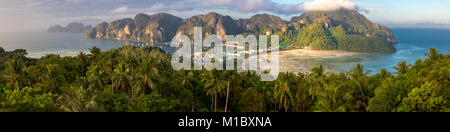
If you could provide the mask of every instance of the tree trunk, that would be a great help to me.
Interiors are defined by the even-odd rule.
[[[10,80],[12,80],[10,82],[13,90],[15,90],[15,83],[12,78],[12,76]]]
[[[228,105],[229,95],[230,83],[230,79],[228,82],[227,93],[226,98],[225,111],[226,113],[227,111]]]
[[[285,111],[286,112],[288,112],[287,105],[286,103],[283,103]]]
[[[212,95],[211,98],[211,112],[213,110],[214,106],[214,95]]]
[[[195,112],[195,103],[196,102],[192,101],[192,111],[190,112]]]
[[[217,93],[215,93],[215,97],[214,102],[215,100],[214,108],[214,112],[217,112]]]
[[[111,75],[111,84],[112,82],[111,88],[112,92],[115,92],[114,83],[114,77],[113,76],[115,75]]]
[[[263,105],[265,98],[265,90],[267,85],[264,81],[263,94],[263,101],[262,99],[260,103],[261,111],[263,109]]]

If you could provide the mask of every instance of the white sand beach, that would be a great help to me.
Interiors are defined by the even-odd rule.
[[[303,59],[312,58],[334,58],[341,57],[358,55],[362,54],[366,54],[368,53],[352,52],[345,51],[329,50],[318,50],[298,49],[295,49],[291,50],[281,51],[279,52],[280,64],[280,72],[290,72],[299,73],[297,72],[309,73],[311,69],[300,63],[299,64],[299,60]],[[331,70],[333,69],[328,69]]]
[[[279,51],[279,71],[282,72],[287,72],[300,73],[298,72],[306,73],[310,73],[312,68],[317,67],[318,64],[322,63],[316,59],[320,59],[338,58],[342,57],[360,55],[364,54],[368,54],[369,53],[351,52],[346,51],[328,50],[318,50],[298,49],[295,49],[291,50]],[[333,72],[337,70],[332,67],[328,67],[327,65],[324,65],[324,70],[327,72]],[[251,59],[249,60],[257,59],[257,56],[252,56],[248,58]],[[302,62],[306,62],[303,65]]]

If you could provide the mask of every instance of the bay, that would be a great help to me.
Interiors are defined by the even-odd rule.
[[[38,58],[44,56],[48,54],[57,54],[61,56],[75,56],[82,52],[89,53],[89,49],[95,46],[103,50],[108,50],[113,48],[117,48],[123,45],[133,45],[137,46],[150,45],[146,43],[142,43],[127,41],[110,40],[96,39],[83,39],[83,33],[48,33],[44,31],[27,31],[25,32],[18,32],[0,33],[0,46],[7,50],[22,49],[26,49],[28,53],[27,57]],[[167,45],[163,44],[155,44],[152,46],[158,47],[169,52],[173,52],[175,49]]]
[[[322,65],[327,71],[338,72],[346,72],[355,67],[356,64],[362,64],[365,70],[372,74],[378,72],[383,68],[391,72],[395,71],[394,67],[400,62],[405,61],[410,64],[414,64],[418,59],[422,59],[422,60],[426,58],[425,54],[428,53],[430,48],[435,48],[440,52],[444,54],[448,54],[450,49],[450,29],[418,29],[398,28],[394,28],[393,31],[399,43],[395,45],[397,52],[388,54],[363,54],[351,56],[336,57],[330,58],[313,57],[311,58],[298,60],[298,64],[305,67],[309,69]]]
[[[303,66],[309,69],[322,65],[329,71],[344,72],[352,68],[357,64],[361,64],[364,65],[365,69],[373,73],[377,72],[382,68],[384,68],[391,72],[396,71],[392,68],[402,61],[406,61],[410,64],[412,64],[418,59],[422,59],[426,58],[425,54],[429,52],[429,48],[435,48],[442,53],[447,54],[450,49],[450,29],[430,29],[394,28],[393,31],[399,43],[395,45],[397,52],[389,54],[365,54],[350,56],[327,58],[314,57],[306,59],[297,60],[299,65]],[[94,46],[98,47],[103,50],[108,50],[113,48],[117,48],[123,45],[134,45],[136,46],[149,45],[145,43],[139,43],[127,41],[92,39],[84,39],[82,33],[48,33],[44,31],[29,31],[25,32],[16,32],[0,33],[0,46],[7,50],[22,49],[26,49],[28,53],[28,57],[38,58],[50,54],[57,54],[63,56],[76,56],[80,51],[88,53],[90,48]],[[165,44],[156,44],[152,46],[159,47],[168,52],[173,52],[176,50]]]

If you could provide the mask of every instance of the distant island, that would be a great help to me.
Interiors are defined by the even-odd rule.
[[[140,14],[136,15],[134,19],[129,18],[117,20],[110,23],[104,22],[89,30],[84,38],[96,39],[108,39],[125,40],[150,43],[163,43],[170,42],[173,37],[177,34],[193,35],[193,27],[203,27],[203,31],[204,35],[211,34],[216,34],[223,39],[226,35],[253,34],[257,35],[262,34],[272,34],[280,35],[280,44],[291,49],[333,50],[361,52],[391,53],[397,51],[393,45],[398,42],[389,28],[373,23],[357,11],[344,9],[332,11],[313,11],[304,13],[300,16],[294,17],[289,21],[286,21],[277,16],[266,14],[259,14],[247,19],[243,19],[235,20],[229,16],[225,16],[214,12],[204,15],[193,16],[185,20],[170,14],[165,13],[161,13],[153,15]]]
[[[84,24],[76,22],[74,22],[69,24],[65,27],[58,25],[51,26],[47,31],[47,32],[52,33],[85,33],[91,29],[93,27],[90,25],[85,26]]]

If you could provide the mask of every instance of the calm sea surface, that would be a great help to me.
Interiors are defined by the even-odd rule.
[[[0,33],[0,46],[7,50],[22,49],[26,49],[28,53],[28,57],[38,58],[45,55],[50,54],[57,54],[63,56],[74,56],[78,54],[82,51],[89,54],[89,49],[95,46],[103,50],[108,50],[113,48],[117,48],[123,45],[147,45],[144,43],[140,43],[125,41],[110,40],[90,39],[84,39],[82,33],[48,33],[44,31],[31,31],[29,32],[20,32],[4,33]],[[160,44],[156,44],[153,46],[159,47],[165,50],[171,51],[176,49],[171,48],[167,45]]]
[[[299,60],[299,65],[311,68],[316,67],[322,64],[326,68],[335,71],[347,71],[358,63],[363,64],[366,70],[370,70],[377,73],[382,67],[394,72],[393,67],[402,61],[406,61],[409,63],[413,63],[418,59],[424,59],[426,54],[430,48],[437,48],[441,53],[448,54],[450,49],[450,29],[393,29],[396,37],[401,42],[395,45],[398,51],[396,53],[388,54],[373,54],[352,56],[333,58],[312,58]],[[47,33],[43,31],[34,31],[32,32],[20,32],[0,33],[0,46],[8,50],[19,49],[27,49],[29,57],[40,57],[49,54],[58,54],[62,56],[73,56],[79,54],[79,51],[88,52],[89,48],[96,46],[104,50],[120,47],[122,45],[146,45],[142,43],[136,43],[124,41],[108,40],[83,39],[83,34],[77,34],[69,33],[57,34]],[[166,45],[154,45],[172,53],[175,50]]]
[[[381,68],[385,68],[389,71],[396,71],[392,68],[402,61],[406,61],[410,64],[413,64],[417,59],[426,59],[425,53],[428,53],[429,48],[435,48],[442,53],[449,54],[448,50],[450,50],[450,29],[393,29],[395,36],[400,42],[395,45],[397,52],[390,54],[373,54],[350,56],[334,58],[314,58],[298,60],[301,66],[305,66],[309,69],[322,65],[327,69],[333,71],[347,71],[354,66],[359,63],[364,65],[365,70],[370,70],[372,74],[378,72]]]

